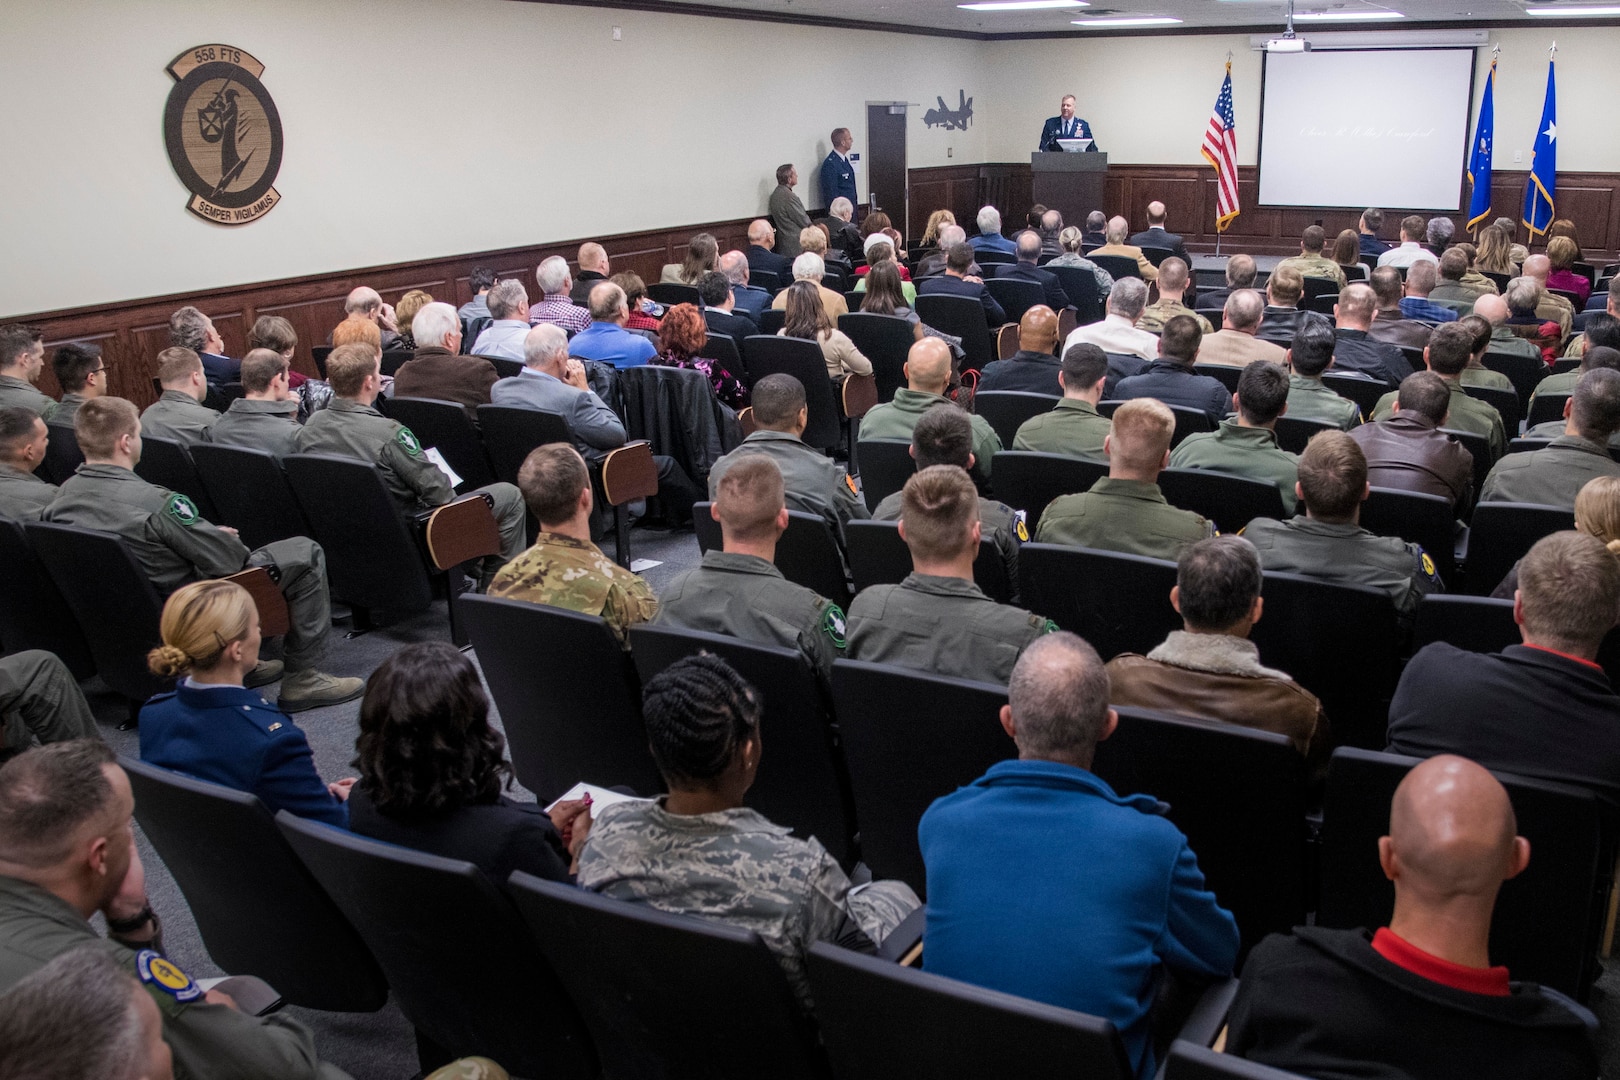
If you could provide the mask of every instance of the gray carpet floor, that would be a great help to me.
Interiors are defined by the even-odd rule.
[[[408,1080],[418,1072],[412,1028],[392,1002],[375,1014],[329,1013],[291,1007],[287,1010],[314,1030],[321,1057],[346,1070],[356,1080]],[[345,637],[349,625],[337,622],[331,635],[326,666],[333,675],[366,677],[401,645],[428,640],[450,640],[447,613],[442,600],[421,614],[352,639]],[[170,957],[195,977],[225,975],[207,954],[181,892],[143,834],[136,832],[146,870],[150,900],[164,920],[166,947]],[[328,780],[353,775],[351,763],[358,726],[358,701],[346,705],[301,713],[297,720],[308,736],[320,774]],[[632,534],[632,556],[661,563],[642,572],[655,591],[662,589],[674,575],[698,562],[698,547],[691,532],[637,529]],[[1603,1024],[1602,1076],[1620,1076],[1620,965],[1611,961],[1594,990],[1590,1005]],[[139,757],[138,733],[115,730],[126,713],[120,698],[92,694],[92,702],[106,739],[119,753]],[[515,787],[513,797],[528,798],[528,794]]]

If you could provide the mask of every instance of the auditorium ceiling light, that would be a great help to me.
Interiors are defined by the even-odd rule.
[[[1620,6],[1591,6],[1573,7],[1546,6],[1542,7],[1527,7],[1526,14],[1533,16],[1546,16],[1561,17],[1568,16],[1591,17],[1620,16]]]
[[[1388,10],[1352,10],[1348,11],[1299,12],[1294,17],[1296,21],[1326,21],[1349,22],[1394,20],[1407,18],[1404,13]]]
[[[1137,27],[1179,24],[1183,21],[1179,18],[1160,16],[1149,17],[1105,18],[1095,18],[1071,20],[1071,24],[1084,28],[1093,29],[1117,27]]]
[[[956,4],[959,8],[976,11],[1017,11],[1055,9],[1070,9],[1090,6],[1087,0],[983,0],[985,2],[963,3]]]

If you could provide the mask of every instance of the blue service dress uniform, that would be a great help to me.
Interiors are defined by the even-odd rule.
[[[303,731],[285,714],[254,691],[238,686],[196,684],[186,679],[173,692],[156,695],[143,706],[139,720],[141,758],[145,762],[258,796],[273,813],[284,808],[297,816],[348,828],[347,805],[333,796],[315,769],[312,752]]]

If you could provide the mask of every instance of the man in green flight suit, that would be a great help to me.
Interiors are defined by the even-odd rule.
[[[1064,395],[1053,408],[1024,422],[1015,433],[1013,450],[1062,454],[1099,460],[1103,458],[1103,446],[1110,429],[1110,421],[1098,414],[1096,407],[1102,396],[1108,372],[1108,355],[1097,345],[1080,341],[1064,351],[1058,378]]]
[[[349,701],[364,693],[363,679],[335,678],[314,667],[323,655],[331,623],[329,594],[323,550],[309,538],[292,537],[250,552],[233,529],[208,523],[188,497],[150,484],[132,471],[141,456],[141,425],[134,405],[123,398],[106,397],[86,401],[75,418],[75,433],[86,460],[41,513],[41,520],[120,534],[161,597],[190,582],[233,574],[253,565],[268,568],[286,600],[291,624],[285,637],[285,669],[278,704],[283,711],[292,712]],[[280,663],[263,661],[249,678],[248,686],[263,685],[281,676]]]
[[[925,337],[911,345],[903,370],[908,380],[908,386],[897,390],[893,401],[875,406],[861,419],[860,436],[867,439],[909,440],[918,419],[930,408],[955,405],[944,394],[951,378],[952,360],[949,347],[939,338]],[[972,474],[982,482],[988,483],[993,455],[1004,448],[994,430],[983,417],[973,415],[970,420],[974,434],[972,451],[976,460]]]
[[[1286,411],[1290,387],[1289,374],[1279,365],[1260,360],[1243,369],[1234,398],[1238,413],[1224,420],[1215,432],[1194,434],[1185,439],[1171,454],[1171,468],[1207,469],[1275,484],[1281,494],[1285,513],[1291,517],[1295,507],[1294,487],[1297,480],[1297,455],[1281,449],[1275,435],[1276,420]]]
[[[823,678],[829,677],[832,663],[843,655],[846,631],[845,614],[838,605],[801,585],[787,581],[774,564],[775,548],[788,523],[782,473],[773,459],[760,453],[739,458],[718,483],[711,512],[721,526],[723,548],[706,552],[699,566],[678,576],[661,594],[654,623],[725,635],[756,643],[797,649]]]
[[[849,659],[902,666],[952,677],[1006,685],[1019,655],[1031,641],[1057,628],[1053,623],[1024,609],[991,601],[972,580],[981,537],[976,490],[965,469],[937,464],[911,476],[903,489],[900,531],[910,550],[914,569],[899,585],[871,585],[856,597],[850,609]]]

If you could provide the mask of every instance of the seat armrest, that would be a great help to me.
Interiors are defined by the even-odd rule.
[[[1239,987],[1239,980],[1234,977],[1213,984],[1204,990],[1177,1034],[1175,1038],[1195,1043],[1202,1047],[1212,1046],[1224,1027],[1226,1019]]]
[[[241,586],[248,591],[253,600],[260,619],[260,631],[263,637],[275,637],[285,635],[290,627],[290,617],[285,599],[278,585],[264,566],[252,566],[224,578]]]
[[[501,553],[502,543],[489,496],[476,491],[428,512],[424,530],[424,537],[429,557],[435,568],[442,571],[473,559]]]
[[[926,920],[927,908],[924,904],[904,918],[890,933],[879,948],[879,957],[907,966],[916,966],[920,960],[923,934]]]
[[[1010,359],[1018,350],[1018,323],[1005,323],[994,332],[996,343],[997,359]]]
[[[649,442],[638,439],[608,453],[601,463],[601,481],[606,501],[613,506],[620,506],[639,499],[658,495],[658,473]]]
[[[871,375],[850,374],[844,380],[841,390],[844,415],[850,419],[862,417],[872,408],[879,404],[875,376]]]

